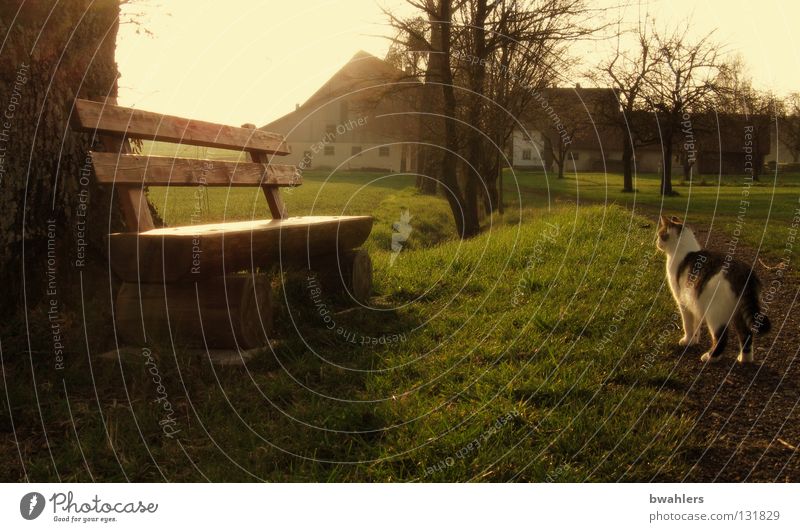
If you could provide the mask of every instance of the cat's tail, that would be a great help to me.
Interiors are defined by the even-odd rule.
[[[767,315],[761,312],[759,301],[760,298],[761,284],[754,272],[750,277],[745,287],[740,308],[740,312],[745,323],[750,330],[757,334],[765,334],[769,332],[771,328],[771,323]]]

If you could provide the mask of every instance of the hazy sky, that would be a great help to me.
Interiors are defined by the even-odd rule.
[[[120,83],[120,104],[234,125],[250,122],[262,125],[286,113],[309,96],[359,49],[383,57],[390,43],[383,36],[391,34],[380,6],[402,12],[408,9],[401,0],[296,0],[292,2],[272,0],[153,0],[135,3],[131,9],[141,14],[136,19],[153,34],[148,36],[133,24],[122,24],[118,39],[117,59],[122,76]],[[685,0],[638,2],[634,0],[599,0],[596,4],[611,5],[628,4],[621,10],[624,23],[635,23],[645,12],[655,16],[658,24],[676,24],[691,18],[691,29],[696,36],[717,28],[716,39],[725,44],[727,52],[742,54],[757,85],[783,93],[800,89],[800,38],[797,27],[800,17],[800,1],[757,0],[708,0],[704,2]],[[594,61],[593,55],[609,48],[607,44],[581,44],[580,55]]]

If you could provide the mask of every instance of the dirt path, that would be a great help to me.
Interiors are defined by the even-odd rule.
[[[727,482],[800,482],[800,323],[800,286],[791,267],[781,275],[780,260],[773,251],[768,259],[762,252],[756,262],[756,270],[764,287],[761,299],[769,302],[765,310],[772,322],[772,332],[756,339],[755,364],[741,366],[735,360],[739,345],[735,340],[729,343],[728,349],[720,362],[703,366],[698,359],[709,340],[706,335],[699,347],[687,352],[678,369],[682,381],[686,383],[684,402],[685,408],[699,420],[694,429],[708,444],[707,448],[698,450],[692,458],[694,465],[684,481]],[[694,227],[695,233],[702,246],[726,252],[731,244],[729,236],[716,231],[710,233],[703,228]],[[758,256],[756,250],[738,243],[735,257],[749,264]]]

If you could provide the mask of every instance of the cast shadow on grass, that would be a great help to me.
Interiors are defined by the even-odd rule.
[[[207,479],[221,481],[319,479],[334,476],[343,462],[374,458],[387,427],[392,425],[367,391],[373,370],[383,369],[385,350],[400,350],[407,334],[419,325],[413,314],[387,308],[377,311],[346,304],[332,297],[322,300],[339,327],[351,332],[348,336],[330,329],[302,286],[293,285],[294,297],[289,305],[276,293],[275,326],[271,346],[259,351],[242,365],[216,366],[199,351],[185,348],[180,339],[119,351],[82,346],[79,335],[69,338],[63,369],[57,369],[45,349],[29,354],[4,352],[3,367],[9,406],[0,417],[0,432],[9,456],[19,456],[0,470],[3,481],[200,481]],[[88,328],[89,338],[99,330],[113,330],[110,313],[95,318]]]

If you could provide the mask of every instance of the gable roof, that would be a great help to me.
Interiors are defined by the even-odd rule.
[[[402,80],[410,79],[408,74],[394,67],[381,59],[362,50],[357,53],[326,82],[302,104],[292,111],[259,128],[263,130],[270,130],[282,131],[285,124],[291,124],[305,120],[318,109],[328,102],[345,95],[352,94],[354,100],[368,100],[377,101],[390,89],[392,84]]]
[[[385,61],[364,51],[360,50],[338,71],[310,97],[305,101],[301,107],[332,99],[357,90],[384,85],[389,85],[408,77],[406,73],[394,67]]]

